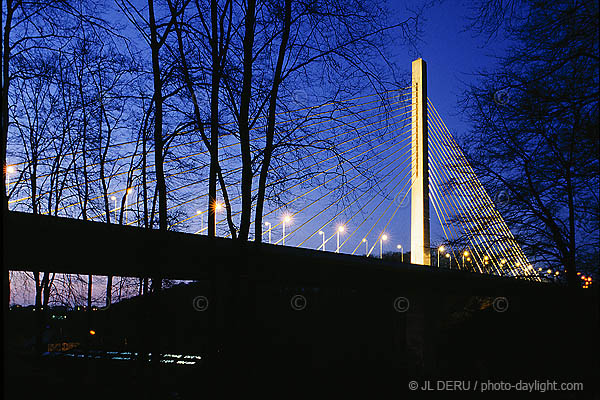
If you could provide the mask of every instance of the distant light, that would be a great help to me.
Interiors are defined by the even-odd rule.
[[[109,198],[113,201],[116,201],[117,199],[114,195]]]
[[[501,262],[502,264],[506,264],[507,260],[506,259],[502,259]]]
[[[450,258],[450,254],[448,253],[446,253],[445,257],[448,258]]]
[[[367,240],[365,239],[367,238],[363,238],[362,241],[364,243],[366,243]]]
[[[16,171],[14,167],[15,166],[7,166],[6,171],[8,173],[14,173]]]
[[[552,272],[551,268],[550,270],[549,268],[547,271],[547,274],[551,274]]]
[[[198,215],[200,215],[202,212],[199,210],[197,210],[196,213]]]
[[[89,332],[91,336],[92,334],[92,336],[96,334],[95,330],[90,330]]]
[[[489,258],[486,254],[484,257],[485,262],[486,261],[490,259]]]
[[[319,232],[320,235],[324,235],[324,232],[323,231],[319,231]],[[363,240],[364,242],[364,239]]]
[[[337,230],[339,231],[337,232],[344,232],[345,228],[344,225],[340,225]]]
[[[469,256],[469,252],[468,251],[464,251],[463,255],[466,257]]]
[[[286,222],[286,223],[291,221],[291,217],[289,215],[285,215],[283,218],[283,221]]]
[[[396,249],[402,249],[402,246],[400,245],[395,246],[398,248]]]
[[[438,250],[438,251],[443,252],[445,251],[445,245],[444,247],[443,245],[439,247]]]
[[[388,239],[388,236],[384,234],[383,236],[382,234],[382,240],[385,241]]]
[[[223,207],[223,205],[221,203],[217,202],[215,204],[215,211],[220,211]]]
[[[128,188],[127,191],[127,193],[128,195],[132,193],[133,191],[133,189],[132,188]]]
[[[469,256],[467,259],[468,262],[471,262],[471,258]]]

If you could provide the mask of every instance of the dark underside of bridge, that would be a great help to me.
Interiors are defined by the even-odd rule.
[[[302,385],[307,374],[319,379],[349,376],[391,382],[403,393],[407,382],[432,377],[460,379],[554,379],[560,381],[583,381],[597,376],[597,310],[595,293],[571,293],[557,285],[406,264],[364,257],[256,243],[240,243],[233,240],[52,217],[10,212],[4,223],[4,266],[10,270],[157,278],[196,282],[163,290],[160,294],[137,297],[114,304],[107,310],[94,313],[92,325],[98,331],[105,349],[126,347],[128,351],[203,355],[201,366],[176,371],[146,366],[123,367],[79,361],[54,362],[51,381],[66,382],[75,374],[81,382],[141,382],[145,379],[173,386],[180,394],[197,386],[246,379],[261,387],[282,379]],[[12,371],[13,389],[29,380],[28,370]],[[10,317],[4,333],[12,330]]]

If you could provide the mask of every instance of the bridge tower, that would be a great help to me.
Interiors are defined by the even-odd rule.
[[[427,108],[427,83],[426,64],[424,60],[420,58],[412,62],[412,168],[411,211],[411,264],[430,265],[430,231],[429,198],[428,149]]]

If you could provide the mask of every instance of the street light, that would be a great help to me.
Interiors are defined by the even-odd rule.
[[[285,227],[287,222],[288,224],[291,220],[291,218],[289,215],[285,215],[283,218],[283,225],[282,223],[283,228],[283,232],[282,245],[285,245]]]
[[[438,268],[440,267],[439,258],[440,252],[444,252],[445,251],[445,247],[443,245],[439,247],[438,246],[437,253],[437,264]]]
[[[462,260],[463,268],[464,270],[465,264],[465,257],[468,257],[469,256],[469,252],[468,251],[464,251],[462,256]]]
[[[451,269],[451,257],[450,253],[447,253],[446,252],[445,257],[449,259],[448,262],[448,268]]]
[[[397,247],[398,250],[399,248],[401,255],[401,262],[403,262],[403,248],[401,244],[398,244]]]
[[[365,237],[364,239],[363,237],[362,242],[365,243],[365,254],[367,258],[369,256],[368,251],[368,241]]]
[[[114,205],[115,222],[117,221],[117,197],[113,195],[109,198],[113,201],[114,201],[115,207]]]
[[[15,166],[7,166],[6,169],[6,178],[7,192],[9,191],[10,181],[10,174],[14,173],[17,170],[13,167]]]
[[[325,235],[324,231],[319,231],[319,233],[322,237],[322,250],[325,251]]]
[[[133,191],[133,189],[132,188],[128,188],[126,192],[125,207],[125,221],[127,225],[127,217],[128,201],[128,197]]]
[[[388,238],[388,236],[384,234],[381,236],[380,243],[380,259],[382,259],[382,244],[384,240],[385,242]]]
[[[203,230],[203,219],[202,212],[199,210],[197,210],[196,215],[199,216],[200,216],[201,228],[199,232],[201,235],[201,233]]]
[[[339,253],[340,247],[340,233],[343,233],[345,228],[344,227],[343,225],[339,225],[337,231],[337,248],[336,253]]]
[[[269,242],[267,243],[271,244],[271,232],[272,226],[270,222],[265,222],[265,225],[269,227],[268,230],[269,238]]]
[[[224,207],[222,203],[218,202],[215,199],[214,208],[214,216],[215,224],[214,222],[215,228],[215,236],[218,236],[216,231],[217,223],[217,213],[221,211]]]

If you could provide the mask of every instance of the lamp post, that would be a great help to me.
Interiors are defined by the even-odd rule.
[[[383,241],[385,241],[389,238],[385,234],[381,236],[380,243],[380,259],[382,259],[382,247]]]
[[[448,252],[447,254],[446,252],[445,257],[448,258],[448,269],[451,269],[451,256]]]
[[[439,256],[440,256],[440,252],[444,252],[445,251],[445,247],[443,245],[439,247],[438,246],[437,253],[437,264],[438,268],[440,267]]]
[[[283,234],[282,241],[282,245],[285,245],[285,236],[286,238],[285,229],[286,223],[288,223],[291,221],[291,217],[289,215],[285,215],[283,219],[283,225],[282,223],[283,229]]]
[[[215,209],[215,236],[219,236],[218,235],[216,231],[217,223],[217,214],[222,210],[223,206],[220,202],[215,202],[214,211]]]
[[[115,224],[117,221],[117,197],[113,195],[109,198],[113,201],[114,201],[114,208],[115,220]]]
[[[319,231],[319,233],[322,237],[322,250],[325,251],[325,235],[324,231]]]
[[[465,264],[465,257],[468,257],[469,256],[469,252],[465,250],[462,255],[462,260],[463,268],[464,270]]]
[[[128,197],[133,191],[133,189],[132,188],[128,188],[126,191],[125,208],[125,221],[127,225],[127,220],[128,202]]]
[[[10,188],[9,189],[10,183],[10,174],[14,173],[17,170],[13,167],[15,166],[7,166],[6,169],[6,179],[7,193],[9,192]]]
[[[401,262],[403,262],[403,248],[401,244],[398,244],[397,247],[398,250],[399,248],[401,255]]]
[[[268,226],[268,236],[269,238],[268,243],[271,244],[271,230],[272,226],[270,222],[265,222],[265,225]]]
[[[203,229],[203,219],[202,212],[199,210],[197,210],[196,215],[199,216],[200,216],[200,226],[201,224],[200,228],[201,228],[199,232],[200,235]]]
[[[336,253],[339,253],[340,249],[340,233],[343,233],[344,231],[344,226],[342,225],[340,225],[337,230],[337,246]]]
[[[363,237],[362,242],[365,243],[365,254],[367,258],[369,256],[368,251],[368,241],[365,237],[364,239]]]

